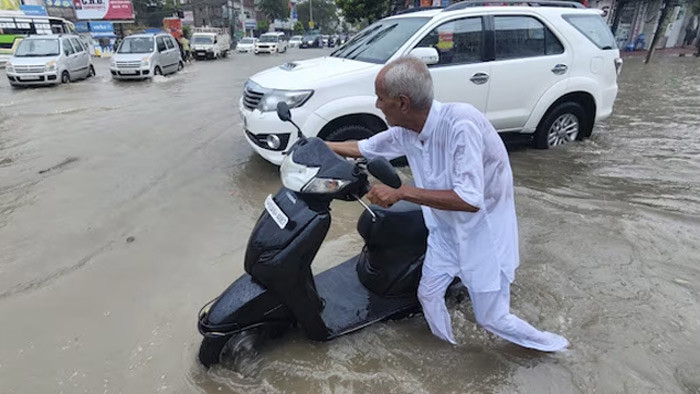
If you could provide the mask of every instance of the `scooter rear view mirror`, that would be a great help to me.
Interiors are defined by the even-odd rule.
[[[280,120],[285,121],[283,122],[291,121],[291,112],[287,103],[283,101],[281,101],[277,103],[277,114]]]
[[[277,102],[277,114],[279,119],[285,122],[289,122],[293,124],[297,130],[299,140],[304,138],[303,134],[298,126],[293,122],[290,109],[287,103],[283,101]]]
[[[402,183],[394,168],[388,160],[380,157],[370,160],[367,165],[368,172],[383,183],[395,189],[398,189]]]

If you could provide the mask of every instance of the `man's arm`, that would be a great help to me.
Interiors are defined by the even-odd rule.
[[[337,142],[326,142],[329,147],[337,154],[341,156],[353,158],[358,158],[363,157],[358,147],[358,141],[354,140],[349,141]]]
[[[412,186],[404,185],[397,189],[393,189],[385,185],[380,184],[374,186],[367,195],[368,199],[373,203],[385,207],[392,205],[400,200],[404,200],[442,210],[451,211],[463,211],[475,213],[480,209],[466,202],[453,190],[433,190],[423,189]]]

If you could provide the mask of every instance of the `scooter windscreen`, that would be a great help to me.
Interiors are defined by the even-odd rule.
[[[323,140],[313,137],[300,140],[289,150],[280,167],[280,173],[282,182],[285,187],[296,192],[307,194],[316,194],[329,195],[329,197],[345,198],[352,194],[360,194],[367,181],[367,176],[353,164],[332,151]]]

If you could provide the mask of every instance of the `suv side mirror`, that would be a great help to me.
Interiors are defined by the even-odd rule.
[[[427,65],[437,64],[439,61],[439,55],[438,51],[434,48],[430,47],[419,47],[413,49],[408,55],[416,57],[421,60]]]
[[[382,157],[378,157],[368,161],[367,168],[369,173],[386,185],[396,189],[401,188],[402,183],[394,168],[388,160]]]

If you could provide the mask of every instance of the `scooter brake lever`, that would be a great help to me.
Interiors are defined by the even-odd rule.
[[[369,212],[372,217],[372,221],[373,223],[377,221],[377,217],[375,213],[372,210],[361,198],[354,194],[351,195],[363,206],[365,210]]]

